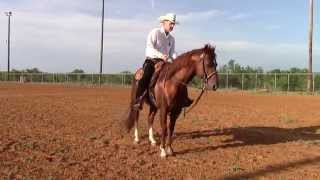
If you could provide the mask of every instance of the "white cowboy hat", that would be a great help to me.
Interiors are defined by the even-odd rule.
[[[167,13],[166,15],[162,16],[159,17],[160,22],[166,21],[166,20],[176,24],[178,24],[180,23],[176,21],[176,14],[172,13]]]

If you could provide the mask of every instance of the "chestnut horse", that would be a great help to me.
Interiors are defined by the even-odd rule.
[[[182,110],[182,103],[187,94],[187,84],[196,76],[202,78],[203,82],[203,88],[201,93],[194,105],[198,102],[204,90],[209,89],[215,90],[218,86],[218,75],[216,70],[217,64],[216,59],[215,48],[207,44],[203,48],[190,51],[179,56],[171,63],[165,63],[162,68],[154,88],[155,103],[149,99],[152,96],[145,96],[146,103],[149,104],[148,126],[149,130],[149,139],[152,145],[157,145],[153,135],[153,124],[154,118],[158,110],[160,111],[161,138],[160,149],[160,156],[165,157],[168,155],[173,155],[172,142],[172,137],[176,121]],[[136,93],[138,80],[133,79],[131,94],[131,102],[128,116],[125,121],[125,124],[128,131],[135,126],[135,137],[134,142],[139,143],[138,128],[139,109],[133,108],[133,105],[136,101]],[[169,115],[169,123],[166,121]]]

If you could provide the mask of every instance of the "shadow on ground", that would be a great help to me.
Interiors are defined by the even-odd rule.
[[[312,142],[320,144],[320,126],[309,126],[311,127],[291,128],[293,129],[288,128],[268,127],[248,127],[230,128],[218,130],[219,129],[210,130],[187,132],[180,132],[176,133],[176,139],[181,140],[187,139],[208,138],[214,136],[229,135],[233,137],[222,142],[222,145],[202,147],[184,150],[176,153],[178,155],[190,153],[195,153],[213,150],[220,148],[229,148],[245,146],[256,145],[270,145],[289,142],[297,141]],[[293,167],[299,167],[312,164],[316,164],[320,162],[320,156],[317,156],[313,158],[308,158],[304,159],[283,164],[270,165],[270,166],[257,170],[253,172],[246,172],[239,174],[233,175],[229,175],[222,178],[223,179],[244,179],[253,178],[265,175],[270,173],[274,173],[286,170]]]
[[[313,126],[309,127],[305,127],[289,129],[284,128],[272,127],[244,127],[234,128],[207,130],[202,131],[184,132],[176,132],[176,139],[180,140],[187,139],[192,139],[210,137],[214,136],[229,135],[233,138],[223,141],[223,145],[211,146],[189,149],[183,151],[177,152],[177,155],[182,154],[207,151],[210,150],[214,150],[220,148],[226,148],[243,146],[254,145],[268,145],[288,142],[297,141],[313,141],[320,140],[320,126]]]
[[[320,163],[320,156],[317,156],[313,158],[306,158],[301,160],[289,162],[289,163],[274,165],[270,166],[257,170],[253,172],[247,172],[239,174],[233,175],[224,176],[222,179],[231,180],[248,179],[251,178],[257,178],[257,177],[266,175],[270,173],[275,173],[288,170],[291,168],[295,168],[300,167],[307,165],[318,164]]]

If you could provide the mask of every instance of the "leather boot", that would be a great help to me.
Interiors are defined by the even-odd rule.
[[[183,107],[189,107],[193,102],[193,100],[188,97],[186,97],[182,106]]]

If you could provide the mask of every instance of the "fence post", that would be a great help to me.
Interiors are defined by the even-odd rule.
[[[315,73],[314,72],[312,77],[313,79],[313,94],[315,91]]]
[[[258,73],[256,71],[256,78],[255,87],[255,91],[257,91],[258,81]]]
[[[290,89],[290,73],[288,73],[288,85],[287,90],[289,93]]]
[[[276,91],[277,87],[277,81],[276,77],[277,73],[275,73],[275,75],[274,79],[275,77],[274,82],[274,88]]]
[[[241,79],[242,87],[242,92],[244,89],[244,74],[242,72],[242,81]]]
[[[121,75],[121,86],[125,85],[124,84],[124,80],[123,73],[119,74]]]
[[[226,84],[226,88],[229,89],[229,83],[228,85],[229,81],[229,72],[227,70],[227,75],[226,82],[227,80]]]
[[[41,83],[43,83],[44,79],[44,73],[42,71],[41,76]]]
[[[125,85],[125,75],[126,74],[122,73],[122,78],[123,82],[122,87],[126,86]]]

